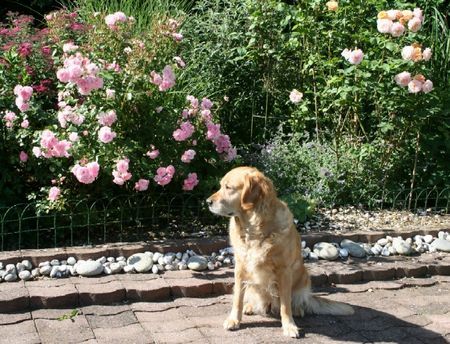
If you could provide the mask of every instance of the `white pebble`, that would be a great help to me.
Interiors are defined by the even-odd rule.
[[[215,266],[213,262],[208,262],[207,266],[208,270],[214,270],[215,268]]]
[[[59,265],[60,265],[60,263],[58,259],[53,259],[52,261],[51,259],[50,265],[54,266]]]
[[[99,264],[104,264],[107,260],[105,256],[101,256],[103,257],[97,259],[97,262],[101,263]]]
[[[23,259],[22,264],[25,268],[27,270],[31,270],[32,268],[32,263],[28,260],[24,260]]]
[[[310,252],[309,257],[310,260],[317,260],[319,259],[318,255],[314,252]]]
[[[344,248],[340,248],[342,249],[339,249],[339,256],[342,258],[347,258],[349,254],[348,250]]]
[[[134,267],[131,265],[126,265],[123,269],[125,273],[133,273],[134,271]]]
[[[72,266],[76,264],[76,259],[73,257],[69,257],[67,260],[67,264]]]
[[[161,256],[157,261],[159,265],[165,265],[165,261],[163,256]]]
[[[184,255],[180,252],[179,252],[177,253],[176,254],[176,259],[181,260],[183,256]]]
[[[165,270],[170,271],[176,270],[175,269],[175,267],[171,264],[167,264],[164,266]]]
[[[385,256],[389,256],[390,255],[389,248],[385,247],[384,246],[381,252],[381,255]]]
[[[116,260],[117,262],[126,261],[126,258],[124,256],[120,256],[116,258]]]
[[[108,257],[107,260],[108,262],[113,263],[115,262],[115,258],[113,257]]]
[[[19,273],[19,277],[21,280],[25,280],[26,281],[31,279],[32,277],[32,276],[29,270],[24,270]]]
[[[425,235],[423,238],[425,242],[425,243],[430,244],[433,240],[433,236],[431,235]]]
[[[381,238],[377,241],[377,245],[378,244],[381,246],[385,246],[388,242],[389,241],[385,238]]]
[[[152,272],[153,274],[157,274],[158,273],[158,269],[157,265],[153,265],[152,268]]]
[[[301,246],[303,250],[306,246],[306,241],[301,241]]]
[[[163,256],[160,252],[155,252],[153,255],[153,261],[154,263],[158,263],[160,258]]]
[[[224,258],[223,263],[226,264],[231,264],[231,259],[229,257],[225,257],[227,258]]]

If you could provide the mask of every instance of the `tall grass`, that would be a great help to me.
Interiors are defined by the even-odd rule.
[[[432,36],[431,34],[432,42],[432,48],[434,56],[433,60],[434,62],[434,70],[439,79],[443,84],[448,86],[450,79],[450,32],[448,20],[449,13],[444,13],[436,7],[433,7],[433,14],[431,18]]]
[[[80,0],[75,2],[63,1],[63,5],[75,11],[82,17],[88,20],[94,12],[99,12],[104,14],[108,14],[120,11],[124,12],[128,16],[133,16],[135,19],[134,31],[141,32],[148,30],[152,25],[153,21],[163,16],[179,17],[189,10],[191,6],[191,1],[187,0]]]

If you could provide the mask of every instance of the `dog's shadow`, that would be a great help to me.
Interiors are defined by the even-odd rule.
[[[297,325],[301,330],[301,337],[305,337],[310,339],[314,342],[325,342],[360,343],[383,342],[403,344],[426,343],[441,344],[448,343],[445,337],[438,333],[423,327],[428,324],[416,319],[413,323],[398,318],[390,314],[370,308],[353,305],[355,311],[354,315],[346,316],[316,315],[307,315],[302,318],[294,318]],[[251,316],[244,316],[241,329],[251,328],[254,333],[258,333],[259,327],[264,333],[264,329],[268,329],[275,335],[274,331],[278,328],[281,336],[281,325],[280,320],[274,317],[267,318],[262,321]],[[292,341],[284,337],[280,342],[290,342]]]

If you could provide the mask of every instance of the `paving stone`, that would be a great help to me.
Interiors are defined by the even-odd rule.
[[[19,313],[10,313],[6,314],[4,313],[0,313],[0,326],[4,325],[17,323],[22,322],[26,320],[31,320],[31,313],[29,312],[21,312]]]
[[[152,333],[161,332],[177,332],[182,331],[196,327],[194,322],[188,319],[181,313],[179,309],[174,308],[159,312],[136,312],[135,314],[137,318],[145,330],[146,329]]]
[[[209,344],[209,340],[196,328],[191,328],[184,330],[180,330],[172,332],[159,332],[153,333],[153,337],[156,343],[174,344],[185,343]],[[185,340],[189,337],[189,341]]]
[[[66,343],[78,343],[92,339],[95,339],[94,333],[90,328],[86,319],[83,315],[79,315],[71,319],[60,320],[40,319],[36,319],[35,322],[39,335],[43,343],[53,343],[57,344]]]
[[[23,282],[1,283],[0,286],[0,308],[1,312],[15,312],[19,311],[28,310],[30,302],[29,293],[25,287]]]
[[[401,282],[405,287],[427,287],[435,285],[437,282],[437,280],[436,279],[428,278],[405,278],[407,279],[402,279]]]
[[[427,275],[428,273],[428,267],[425,265],[420,265],[420,263],[417,263],[403,262],[398,266],[396,268],[395,278],[412,277],[422,277]]]
[[[65,318],[70,316],[74,310],[77,310],[79,315],[83,314],[81,310],[80,309],[75,307],[76,308],[54,309],[39,309],[31,311],[33,319],[46,319],[50,320],[59,319]]]
[[[131,310],[111,315],[95,315],[97,314],[89,315],[85,314],[87,321],[88,319],[89,324],[92,329],[101,328],[106,328],[113,327],[113,328],[126,326],[138,323],[137,319]]]
[[[60,308],[78,306],[78,292],[73,284],[65,284],[56,287],[52,286],[46,287],[27,287],[30,297],[30,306],[32,309],[45,308]]]
[[[38,333],[34,324],[33,320],[27,320],[12,324],[1,325],[1,329],[0,344],[14,344],[18,343],[23,344],[36,344],[41,343]]]
[[[128,325],[125,325],[121,327],[105,328],[94,328],[93,330],[96,339],[98,343],[104,343],[111,344],[115,343],[120,344],[146,344],[154,342],[153,337],[150,333],[144,330],[140,324],[132,324]]]
[[[338,271],[333,272],[333,270],[328,271],[327,275],[328,281],[328,283],[341,284],[347,284],[354,283],[362,281],[363,277],[363,271],[355,269],[355,268],[348,267],[344,267]]]
[[[81,307],[83,314],[88,315],[113,315],[128,311],[131,311],[131,306],[127,304],[116,304],[112,305],[92,305]]]
[[[366,281],[376,281],[391,280],[395,278],[396,274],[396,270],[394,267],[390,267],[384,266],[382,265],[378,266],[372,265],[374,266],[369,266],[364,268],[363,271],[363,280]]]
[[[399,281],[370,281],[370,282],[355,284],[346,285],[336,284],[336,288],[344,290],[348,292],[354,293],[358,293],[365,292],[369,290],[381,289],[392,290],[396,290],[402,288],[403,284]]]
[[[192,278],[190,279],[168,279],[167,282],[169,284],[172,296],[177,297],[205,297],[210,296],[213,292],[213,285],[210,280],[200,279],[196,279]]]
[[[126,292],[126,299],[130,301],[157,301],[168,300],[170,297],[170,287],[164,279],[160,278],[158,278],[145,281],[121,281],[124,287]]]
[[[112,281],[108,283],[96,284],[77,284],[76,288],[79,294],[79,301],[80,305],[104,304],[108,304],[120,302],[124,301],[126,298],[126,292],[124,286],[120,282],[116,281]]]
[[[131,309],[135,312],[160,312],[165,311],[171,309],[175,309],[179,307],[172,301],[160,301],[158,302],[137,302],[130,304]]]

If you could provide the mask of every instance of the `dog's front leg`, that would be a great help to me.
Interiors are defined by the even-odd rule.
[[[291,302],[292,298],[292,272],[290,268],[286,268],[279,272],[278,279],[279,290],[280,304],[280,314],[282,323],[283,333],[286,336],[294,338],[299,338],[299,330],[294,321],[292,314],[292,306]]]
[[[243,305],[244,293],[245,293],[243,280],[244,274],[244,269],[242,263],[236,260],[235,271],[235,280],[233,296],[233,302],[231,311],[227,319],[225,320],[223,325],[226,330],[235,330],[239,328],[242,317],[243,309]]]

